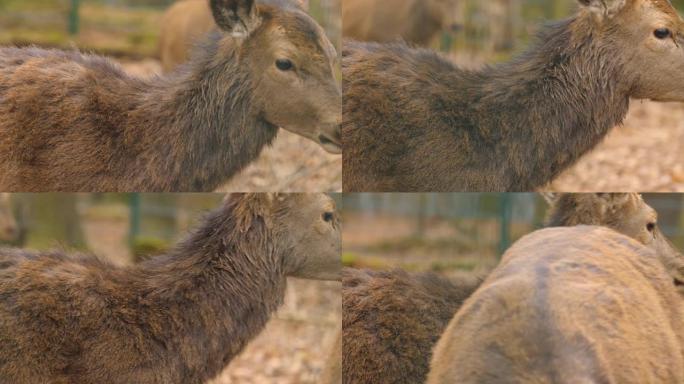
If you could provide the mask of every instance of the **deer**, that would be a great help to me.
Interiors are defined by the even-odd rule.
[[[34,48],[0,48],[0,189],[4,191],[127,192],[212,191],[255,159],[282,128],[317,142],[330,153],[340,154],[341,90],[334,76],[335,50],[319,25],[297,5],[283,0],[211,0],[210,5],[215,22],[220,30],[210,35],[186,66],[169,75],[147,79],[129,76],[117,65],[102,57],[72,52]]]
[[[684,309],[681,295],[656,251],[629,237],[608,228],[593,225],[545,229],[526,236],[509,248],[500,264],[454,316],[434,349],[427,384],[502,382],[513,383],[675,383],[684,381]]]
[[[385,2],[378,0],[346,0],[342,2],[343,37],[361,41],[390,42],[401,39],[410,44],[426,46],[433,42],[440,32],[458,29],[459,14],[458,13],[460,0],[396,0]]]
[[[164,14],[162,18],[159,42],[159,52],[163,73],[171,72],[180,65],[188,61],[188,56],[195,45],[210,32],[217,28],[207,0],[182,0],[174,3]]]
[[[271,315],[283,302],[287,277],[336,281],[340,280],[340,221],[333,200],[325,194],[233,194],[218,208],[207,215],[187,237],[167,253],[131,266],[116,267],[92,255],[68,254],[58,251],[0,250],[0,373],[3,381],[20,384],[37,383],[203,383],[215,377],[265,326]]]
[[[335,363],[328,365],[328,370],[340,369],[344,384],[355,384],[384,382],[398,384],[425,383],[429,372],[432,351],[448,324],[464,303],[481,285],[486,276],[477,276],[472,279],[449,279],[430,272],[424,273],[409,273],[399,269],[388,271],[374,271],[345,268],[342,273],[343,291],[343,325],[340,337],[344,339],[342,365],[339,369]],[[658,253],[661,263],[675,274],[679,267],[684,272],[681,255],[661,232],[657,222],[657,212],[643,200],[641,195],[634,193],[599,193],[583,194],[565,193],[561,194],[547,193],[542,195],[549,205],[544,227],[569,227],[581,225],[592,225],[610,228],[631,238]]]
[[[511,61],[477,70],[461,70],[447,58],[429,50],[411,48],[401,43],[380,44],[346,41],[342,53],[343,85],[343,175],[345,191],[446,192],[475,191],[479,192],[533,191],[550,182],[599,144],[612,128],[624,121],[631,99],[648,99],[661,102],[684,102],[684,23],[668,0],[578,0],[579,10],[571,17],[542,29],[536,44]]]

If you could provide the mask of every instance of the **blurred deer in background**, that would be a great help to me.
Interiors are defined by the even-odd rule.
[[[385,42],[404,40],[409,43],[427,46],[442,32],[459,28],[457,23],[462,16],[459,11],[464,4],[462,0],[344,0],[342,3],[343,37],[362,41]]]

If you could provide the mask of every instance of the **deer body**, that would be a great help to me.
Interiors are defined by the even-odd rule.
[[[131,267],[117,268],[90,257],[69,257],[59,253],[40,253],[5,249],[0,252],[0,356],[0,377],[13,383],[204,383],[218,374],[265,325],[273,311],[282,303],[287,276],[323,279],[339,279],[339,228],[335,216],[323,222],[321,215],[331,207],[331,202],[319,195],[283,197],[277,203],[258,196],[237,196],[207,218],[195,233],[169,253]]]
[[[606,228],[581,226],[570,228],[555,228],[536,232],[523,238],[508,250],[499,266],[467,301],[450,323],[435,349],[428,380],[430,384],[495,382],[556,383],[604,383],[682,382],[684,378],[684,313],[680,297],[667,273],[653,252],[635,241]]]
[[[575,17],[546,28],[541,35],[539,43],[522,56],[510,62],[476,71],[462,70],[438,54],[397,44],[375,44],[347,42],[343,51],[344,96],[344,178],[346,191],[531,191],[548,183],[599,143],[612,127],[624,120],[631,97],[659,100],[684,100],[680,70],[684,68],[683,23],[670,4],[663,0],[609,1],[611,8],[605,8],[599,0],[580,1],[584,6]],[[629,47],[636,41],[640,43],[637,50]]]

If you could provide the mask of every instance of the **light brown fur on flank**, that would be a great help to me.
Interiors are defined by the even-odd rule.
[[[655,253],[632,239],[602,227],[579,226],[580,227],[545,229],[524,237],[508,250],[499,266],[467,301],[451,322],[436,347],[428,380],[428,384],[509,383],[559,384],[590,383],[684,383],[684,314],[681,297]]]

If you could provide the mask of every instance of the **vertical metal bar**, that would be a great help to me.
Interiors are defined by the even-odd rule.
[[[73,36],[78,34],[79,30],[79,25],[80,21],[79,18],[79,14],[80,0],[71,0],[71,7],[69,15],[69,34]]]
[[[129,230],[129,244],[132,248],[134,244],[140,233],[140,195],[137,193],[131,193],[129,201],[129,219],[130,223]]]
[[[503,255],[504,252],[509,248],[511,241],[510,232],[511,228],[512,214],[512,198],[513,196],[509,193],[503,193],[500,200],[500,207],[501,221],[500,234],[499,255]]]

